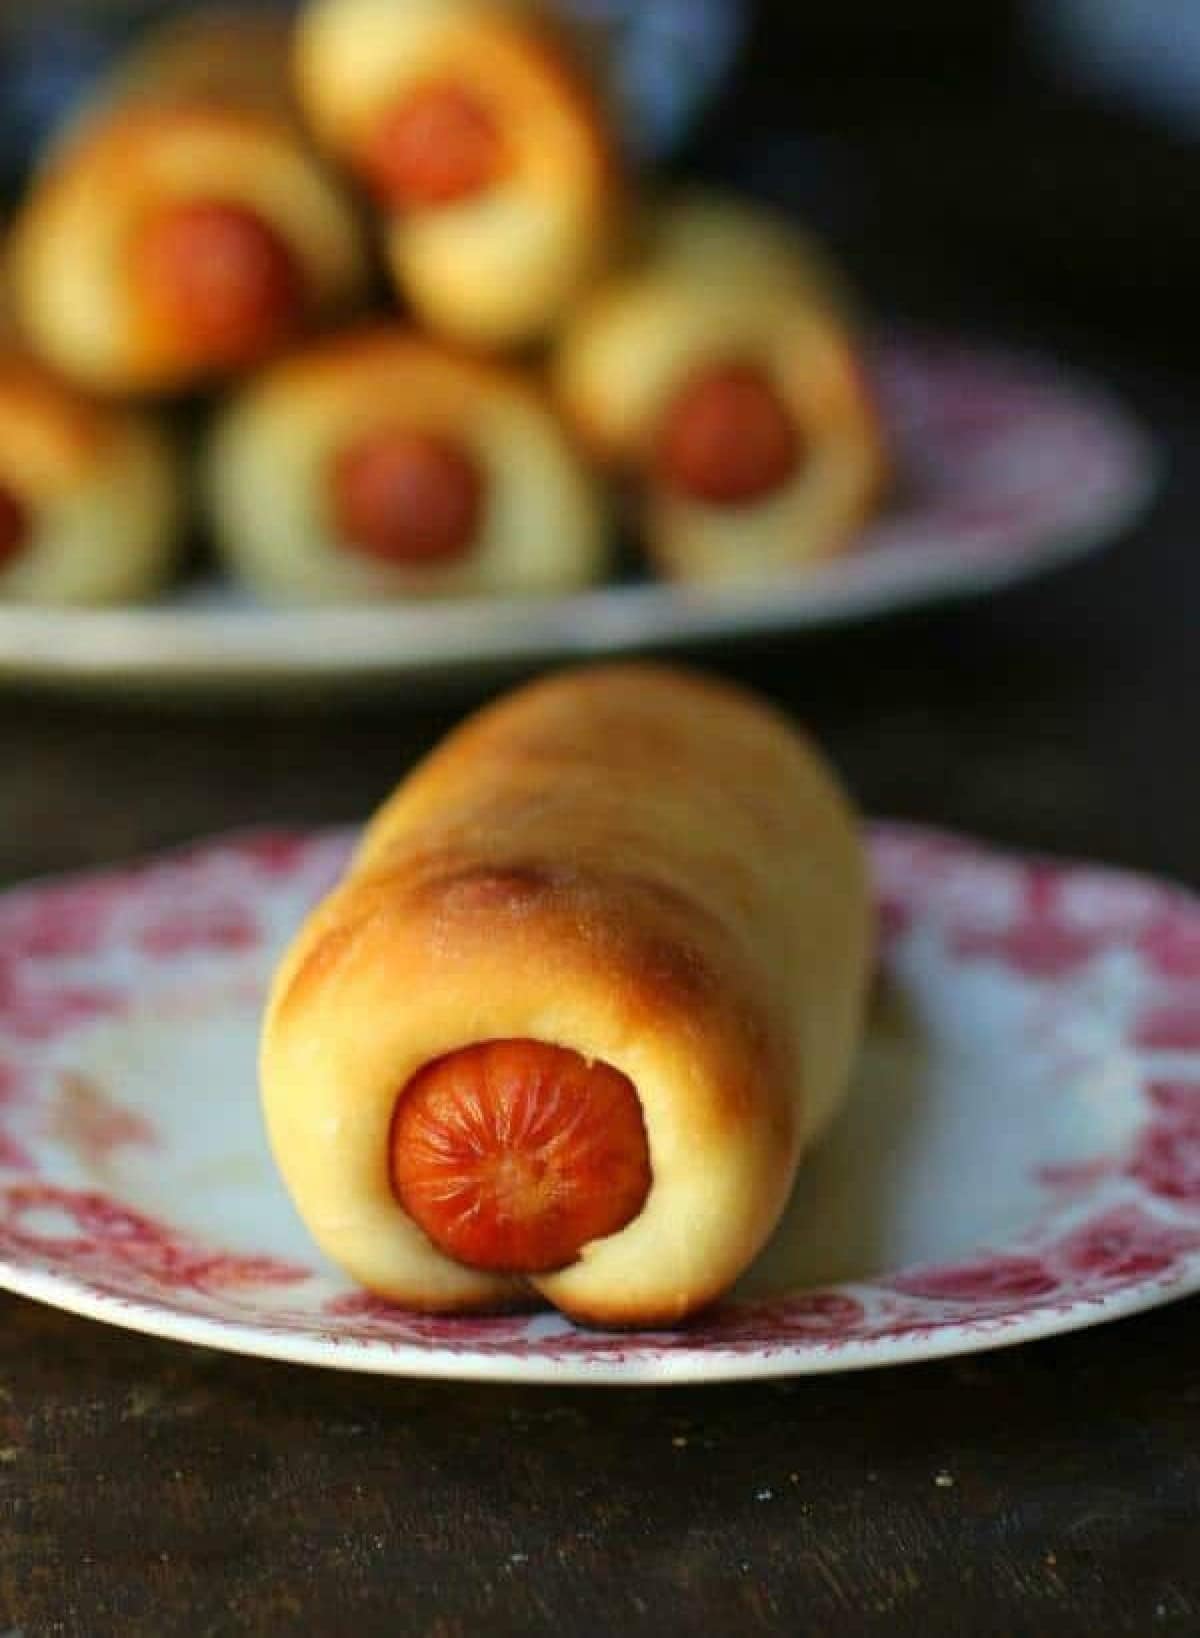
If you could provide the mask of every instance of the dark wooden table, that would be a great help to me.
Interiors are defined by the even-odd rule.
[[[1082,1335],[954,1363],[773,1386],[587,1391],[412,1384],[307,1371],[128,1336],[15,1299],[0,1300],[0,1627],[32,1634],[381,1633],[800,1633],[1139,1634],[1200,1631],[1200,1310],[1191,1303]],[[1200,478],[1186,461],[1198,431],[1185,382],[1118,369],[1123,386],[1170,440],[1177,462],[1168,494],[1147,524],[1105,556],[984,602],[708,657],[709,663],[752,680],[815,725],[870,810],[961,826],[1006,843],[1096,856],[1197,882]],[[467,703],[465,698],[215,712],[6,697],[0,705],[0,878],[91,864],[238,823],[359,818]]]

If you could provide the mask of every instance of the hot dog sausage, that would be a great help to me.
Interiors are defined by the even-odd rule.
[[[546,1272],[572,1263],[582,1246],[621,1230],[638,1215],[649,1191],[652,1174],[638,1093],[625,1075],[601,1062],[588,1063],[579,1053],[540,1041],[518,1039],[485,1043],[454,1051],[421,1069],[398,1099],[390,1133],[390,1171],[394,1193],[403,1208],[445,1254],[470,1267],[515,1273]]]
[[[656,459],[662,479],[670,487],[703,502],[719,506],[740,506],[761,500],[788,482],[801,457],[801,439],[790,411],[764,370],[753,365],[734,362],[711,367],[693,376],[675,396],[660,427]]]
[[[456,203],[485,191],[502,169],[503,151],[500,131],[488,108],[468,91],[450,84],[423,87],[384,116],[359,154],[359,167],[381,201],[394,208],[428,208]]]
[[[364,437],[343,449],[333,462],[331,477],[332,505],[341,543],[389,563],[429,563],[457,558],[467,552],[475,539],[485,498],[485,481],[479,465],[459,442],[420,431],[394,427]]]
[[[133,238],[131,268],[136,289],[150,311],[216,363],[227,365],[251,361],[281,342],[296,327],[305,304],[304,279],[293,252],[278,231],[257,212],[245,206],[228,202],[194,200],[162,204],[147,217]]]

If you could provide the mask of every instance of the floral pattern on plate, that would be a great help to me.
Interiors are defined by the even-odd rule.
[[[747,1279],[722,1306],[677,1332],[595,1334],[544,1311],[460,1319],[406,1314],[353,1287],[313,1250],[273,1171],[258,1120],[253,1061],[258,1014],[274,959],[302,915],[339,875],[350,843],[345,834],[259,833],[230,837],[122,870],[24,886],[0,897],[0,1284],[75,1311],[167,1336],[302,1361],[408,1374],[624,1382],[737,1378],[897,1362],[1049,1334],[1136,1310],[1200,1288],[1200,904],[1184,891],[1114,871],[1008,856],[934,831],[883,823],[871,831],[882,932],[879,984],[862,1063],[845,1116],[802,1170],[788,1215]]]

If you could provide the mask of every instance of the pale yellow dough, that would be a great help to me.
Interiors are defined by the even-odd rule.
[[[631,665],[572,672],[522,689],[466,723],[420,766],[372,821],[346,878],[302,928],[275,975],[260,1053],[263,1101],[272,1150],[299,1210],[323,1250],[369,1288],[419,1310],[479,1309],[543,1297],[582,1321],[621,1325],[671,1324],[721,1295],[748,1265],[780,1217],[802,1153],[837,1112],[860,1030],[872,940],[866,865],[854,815],[820,755],[776,713],[732,688],[666,667]],[[641,1100],[654,1179],[642,1212],[621,1231],[587,1246],[572,1266],[527,1281],[465,1268],[438,1251],[400,1208],[389,1187],[388,1136],[395,1100],[416,1070],[453,1049],[496,1038],[533,1038],[606,1061],[631,1078]]]
[[[0,348],[0,486],[18,498],[30,522],[30,535],[20,551],[0,567],[0,600],[41,604],[107,604],[139,599],[159,589],[175,566],[184,514],[184,483],[181,463],[169,437],[148,417],[90,401],[19,354]]]
[[[352,169],[377,120],[411,91],[429,84],[451,84],[479,97],[503,133],[507,162],[503,177],[477,198],[391,215],[384,222],[385,253],[396,285],[425,323],[448,336],[481,348],[511,347],[539,339],[552,329],[612,255],[621,230],[623,193],[611,134],[598,99],[533,6],[482,0],[313,0],[301,15],[296,44],[296,83],[300,101],[321,144]]]
[[[821,252],[775,217],[701,193],[667,202],[649,222],[642,259],[601,285],[576,309],[557,345],[552,374],[558,400],[596,458],[633,477],[642,545],[655,566],[669,578],[700,582],[754,583],[845,552],[877,507],[889,473],[883,432],[849,313],[852,305]],[[706,369],[731,362],[761,368],[791,413],[803,443],[802,459],[782,487],[753,504],[713,505],[664,485],[655,464],[657,436],[676,394]]]
[[[585,586],[605,573],[610,555],[609,521],[602,494],[537,383],[515,370],[460,355],[397,325],[354,332],[312,346],[262,374],[218,414],[205,463],[204,495],[218,545],[233,571],[269,599],[297,602],[353,602],[384,598],[551,593]],[[397,567],[343,548],[331,506],[330,475],[337,452],[374,429],[393,426],[449,437],[475,458],[486,479],[486,500],[478,538],[467,556],[447,563]]]

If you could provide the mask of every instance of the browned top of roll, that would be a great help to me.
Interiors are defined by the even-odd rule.
[[[801,1148],[835,1113],[860,1018],[871,915],[854,816],[821,757],[770,707],[730,686],[670,667],[642,664],[585,668],[527,686],[468,721],[417,769],[373,820],[345,879],[307,922],[277,974],[263,1036],[264,1101],[279,1163],[320,1243],[374,1289],[426,1308],[502,1299],[516,1273],[573,1316],[602,1324],[668,1323],[714,1299],[745,1268],[779,1218]],[[594,1188],[594,1156],[614,1197]]]
[[[744,948],[725,920],[728,901],[761,893],[756,864],[744,845],[747,832],[763,843],[793,832],[798,820],[780,786],[781,759],[801,755],[795,729],[769,706],[733,685],[675,667],[647,663],[590,667],[530,684],[466,721],[434,751],[374,818],[328,933],[314,943],[281,997],[277,1016],[283,1025],[356,949],[355,929],[377,914],[382,892],[396,921],[438,927],[438,938],[465,951],[506,931],[539,962],[548,947],[600,974],[643,1027],[703,1011],[725,1042],[727,1117],[736,1120],[750,1087],[781,1072],[763,1058],[775,1049],[764,1015],[758,952]],[[706,809],[739,809],[742,834],[722,835]],[[685,786],[687,811],[681,815],[677,790]]]

